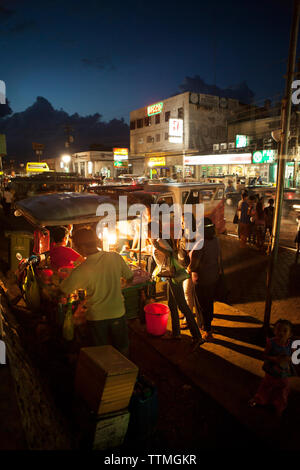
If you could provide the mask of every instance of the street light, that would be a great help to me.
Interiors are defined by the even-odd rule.
[[[71,156],[67,154],[63,154],[65,155],[62,155],[61,159],[65,167],[66,172],[69,172],[69,165],[71,161]]]

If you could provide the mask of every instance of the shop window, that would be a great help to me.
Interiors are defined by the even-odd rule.
[[[155,124],[160,124],[160,114],[156,114],[158,115],[155,115]]]
[[[165,122],[168,122],[170,118],[170,111],[166,111],[168,112],[165,112]]]
[[[148,116],[144,118],[144,123],[146,127],[151,126],[151,116]]]
[[[154,142],[154,138],[151,136],[147,136],[147,143],[151,143]]]
[[[180,108],[178,108],[178,119],[183,119],[184,117],[184,108],[182,107]]]
[[[134,130],[136,127],[136,121],[134,120],[135,121],[130,121],[130,130]]]
[[[160,142],[160,134],[156,134],[156,142]]]
[[[137,128],[142,128],[143,126],[143,119],[138,119],[137,122]]]

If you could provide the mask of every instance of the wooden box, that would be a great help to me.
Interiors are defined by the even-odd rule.
[[[125,436],[127,432],[129,421],[130,415],[127,409],[125,409],[108,415],[104,415],[97,421],[96,426],[93,443],[93,450],[105,451],[105,450],[118,447],[122,445],[124,441]]]
[[[78,395],[82,397],[88,405],[90,409],[100,415],[120,410],[128,407],[129,403],[135,384],[138,371],[137,366],[130,361],[117,350],[109,345],[106,346],[81,348],[77,366],[75,382],[75,389]]]

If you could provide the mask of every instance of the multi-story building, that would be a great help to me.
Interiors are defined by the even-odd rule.
[[[262,117],[258,115],[251,116],[246,114],[239,116],[228,122],[228,141],[235,141],[237,135],[242,135],[246,140],[246,144],[244,151],[252,152],[252,157],[251,164],[243,167],[240,171],[243,175],[249,178],[260,176],[266,182],[276,183],[277,167],[278,144],[272,136],[275,131],[279,132],[281,125],[280,104],[266,110],[266,106],[260,109],[268,111],[268,116]],[[299,116],[293,111],[291,119],[289,147],[286,164],[285,181],[286,187],[300,185],[299,138],[299,133],[300,127]]]
[[[223,98],[216,96],[186,92],[171,97],[157,103],[130,112],[130,160],[134,174],[145,174],[165,176],[171,176],[175,174],[180,177],[185,176],[199,177],[200,173],[197,165],[184,165],[185,156],[193,156],[213,153],[213,144],[227,142],[227,121],[241,106],[238,100]]]

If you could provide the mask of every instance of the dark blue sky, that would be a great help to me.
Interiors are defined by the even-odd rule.
[[[177,91],[186,76],[200,75],[208,84],[213,84],[216,72],[216,85],[225,88],[245,80],[253,91],[258,104],[263,104],[263,100],[283,91],[288,51],[292,4],[292,0],[228,1],[153,1],[146,3],[142,1],[107,2],[92,0],[78,1],[36,0],[0,0],[0,78],[6,82],[7,96],[14,112],[22,111],[33,103],[37,96],[46,97],[56,109],[62,108],[69,113],[77,112],[82,115],[99,112],[105,120],[123,117],[128,122],[130,111],[167,97]],[[216,71],[214,67],[214,46],[216,53]]]

